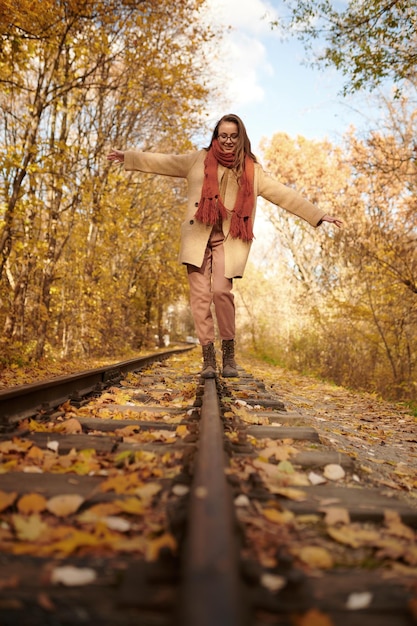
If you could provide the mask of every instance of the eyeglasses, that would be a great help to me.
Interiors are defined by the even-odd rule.
[[[229,139],[233,142],[235,142],[238,140],[239,134],[237,133],[233,133],[229,135],[225,133],[222,133],[218,135],[218,138],[225,142],[228,138]]]

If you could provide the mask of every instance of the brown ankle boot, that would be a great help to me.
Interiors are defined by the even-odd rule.
[[[200,374],[202,378],[209,379],[214,378],[216,374],[216,361],[214,343],[210,343],[202,347],[203,357],[203,369]]]
[[[234,353],[235,343],[233,339],[231,340],[223,340],[222,343],[223,369],[222,373],[223,377],[238,377],[238,373]]]

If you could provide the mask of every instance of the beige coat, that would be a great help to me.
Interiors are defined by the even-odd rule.
[[[201,267],[206,247],[211,231],[211,226],[202,224],[194,217],[200,197],[203,183],[205,150],[197,151],[181,155],[173,155],[129,150],[124,153],[125,170],[185,178],[188,184],[188,202],[186,215],[181,227],[181,240],[179,262]],[[255,196],[252,218],[254,223],[256,208],[256,197],[260,196],[309,222],[315,228],[326,213],[303,198],[299,193],[268,176],[259,164],[255,164],[254,188]],[[218,172],[220,191],[224,204],[231,213],[223,223],[225,262],[225,275],[229,278],[242,277],[247,261],[251,244],[229,236],[231,216],[238,189],[236,178],[232,172],[219,164]]]

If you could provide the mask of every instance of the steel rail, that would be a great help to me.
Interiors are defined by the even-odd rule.
[[[57,407],[72,396],[81,398],[91,393],[107,382],[120,378],[123,374],[143,368],[158,360],[164,360],[175,354],[192,349],[195,346],[187,346],[154,353],[143,357],[132,359],[101,367],[26,385],[17,386],[0,392],[0,425],[36,415],[41,411],[53,409]]]
[[[183,583],[181,593],[181,625],[186,626],[242,626],[244,609],[240,585],[238,547],[233,510],[232,494],[225,475],[225,457],[220,409],[215,379],[205,381],[200,423],[200,434],[194,475],[190,497],[187,540],[185,540],[183,564]]]

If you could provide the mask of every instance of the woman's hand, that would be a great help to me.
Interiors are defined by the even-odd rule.
[[[123,163],[124,161],[124,152],[119,150],[112,150],[107,156],[107,160],[113,161],[116,163]]]
[[[343,224],[342,220],[340,220],[340,219],[326,214],[326,215],[323,216],[320,223],[322,222],[326,222],[333,223],[339,228],[341,228]]]

